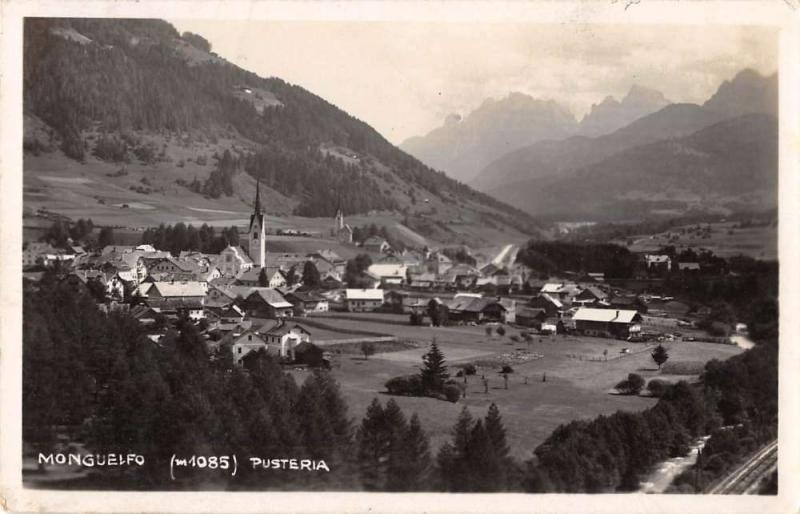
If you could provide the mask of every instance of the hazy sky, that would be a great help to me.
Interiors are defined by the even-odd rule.
[[[423,134],[441,125],[446,115],[454,112],[465,114],[490,97],[499,98],[517,90],[538,98],[555,100],[571,109],[579,118],[608,94],[620,99],[634,83],[660,90],[672,101],[701,102],[708,98],[721,82],[747,66],[768,74],[777,69],[777,37],[773,29],[737,26],[594,25],[481,23],[321,22],[259,22],[192,20],[170,20],[180,32],[191,31],[206,37],[219,55],[264,77],[275,76],[308,89],[376,128],[396,145],[408,137]]]

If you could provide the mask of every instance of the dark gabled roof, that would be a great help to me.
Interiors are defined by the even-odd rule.
[[[304,292],[297,291],[286,294],[287,301],[288,300],[294,299],[301,302],[316,302],[325,301],[325,298],[322,297],[311,292]]]
[[[310,335],[310,332],[305,328],[297,323],[293,324],[285,323],[280,323],[262,333],[269,335],[276,336],[280,336],[284,335],[288,333],[294,329],[298,329],[306,334]]]

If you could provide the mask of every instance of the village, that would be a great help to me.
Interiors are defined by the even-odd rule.
[[[346,261],[324,242],[353,245],[352,229],[337,211],[329,239],[320,239],[320,249],[306,253],[268,252],[264,218],[257,189],[245,246],[228,246],[218,254],[184,251],[177,255],[148,245],[109,245],[90,252],[76,246],[58,249],[41,242],[29,242],[22,255],[27,269],[22,279],[35,288],[45,269],[57,268],[69,286],[92,293],[102,311],[125,311],[138,321],[155,345],[180,320],[192,322],[205,340],[209,357],[246,371],[249,361],[266,352],[302,381],[305,371],[317,367],[331,368],[356,412],[383,390],[386,379],[415,372],[431,342],[436,341],[452,369],[462,374],[460,403],[478,407],[490,400],[528,408],[514,423],[536,418],[536,426],[511,432],[511,443],[528,452],[560,422],[626,408],[643,408],[656,398],[620,394],[614,385],[631,372],[672,382],[700,373],[706,360],[740,352],[726,337],[712,337],[696,325],[709,309],[690,305],[671,297],[627,289],[607,281],[602,272],[571,273],[545,277],[516,260],[517,246],[507,244],[490,262],[460,263],[434,248],[394,250],[386,239],[371,235],[360,244],[357,257]],[[421,410],[421,416],[432,427],[432,440],[443,439],[456,412],[439,416],[449,408],[428,399],[404,397],[401,401]],[[674,262],[669,255],[642,254],[640,281],[668,272],[703,273],[698,263]],[[666,346],[674,360],[664,371],[649,367],[650,351],[658,344]],[[547,382],[552,399],[528,386]],[[730,329],[744,333],[747,327],[740,323]],[[501,388],[507,399],[495,398]]]

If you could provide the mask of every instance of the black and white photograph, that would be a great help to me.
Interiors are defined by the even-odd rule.
[[[2,220],[20,236],[18,247],[3,249],[4,267],[20,295],[3,294],[5,326],[16,325],[20,338],[2,341],[19,352],[17,476],[25,493],[390,493],[388,503],[418,493],[508,493],[534,498],[582,494],[681,499],[734,495],[775,502],[792,487],[777,430],[792,432],[779,412],[779,329],[791,265],[778,243],[788,198],[782,176],[785,55],[781,25],[764,23],[647,23],[468,19],[258,17],[220,7],[216,16],[195,17],[142,1],[142,15],[86,14],[20,17],[18,114],[16,147],[20,168],[3,165],[3,175],[16,174],[16,191],[3,184],[3,196],[21,203],[16,217]],[[448,509],[443,496],[418,505],[420,510]],[[620,16],[645,6],[611,2]]]

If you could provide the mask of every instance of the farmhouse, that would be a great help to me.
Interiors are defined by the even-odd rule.
[[[506,322],[508,309],[501,301],[495,298],[486,298],[470,296],[458,295],[447,305],[449,312],[449,319],[455,321],[481,323],[485,321]]]
[[[245,310],[249,316],[261,318],[270,318],[275,319],[288,317],[292,315],[293,305],[287,301],[279,292],[274,289],[266,288],[254,288],[253,292],[245,299]]]
[[[373,311],[381,307],[384,302],[384,289],[346,289],[345,294],[346,307],[349,312],[366,312]]]
[[[272,266],[262,268],[260,267],[253,267],[237,277],[236,284],[254,287],[262,285],[259,283],[262,270],[264,270],[266,277],[266,283],[264,287],[276,288],[284,286],[286,284],[286,280],[280,268]]]
[[[311,342],[311,336],[310,332],[299,324],[290,325],[282,320],[280,320],[277,325],[264,332],[265,339],[269,345],[274,345],[279,348],[278,352],[280,357],[295,360],[295,355],[294,350],[300,344],[306,342]]]
[[[574,297],[573,304],[577,304],[583,306],[593,305],[607,300],[609,294],[594,286],[589,286],[581,291],[579,294]]]
[[[579,308],[573,317],[573,320],[577,331],[586,335],[590,335],[623,338],[641,330],[640,323],[642,318],[640,314],[634,310],[597,309],[593,308]]]
[[[147,298],[177,299],[187,301],[196,301],[203,305],[207,291],[207,284],[194,281],[184,281],[180,282],[153,282],[151,287],[147,291]]]
[[[294,313],[299,316],[304,315],[309,312],[328,312],[329,308],[329,304],[327,299],[314,293],[306,292],[299,292],[295,291],[285,295],[286,300],[294,306]]]
[[[543,322],[548,318],[545,310],[541,308],[523,307],[518,307],[516,314],[516,323],[522,326],[537,328],[540,328]]]
[[[557,316],[560,311],[564,309],[564,306],[561,301],[546,293],[543,293],[538,296],[531,299],[528,304],[531,307],[544,309],[548,317],[552,317]]]
[[[260,336],[256,331],[248,331],[242,334],[235,335],[231,347],[233,362],[236,367],[243,367],[243,359],[250,353],[262,349],[266,350],[268,345],[265,339]]]

